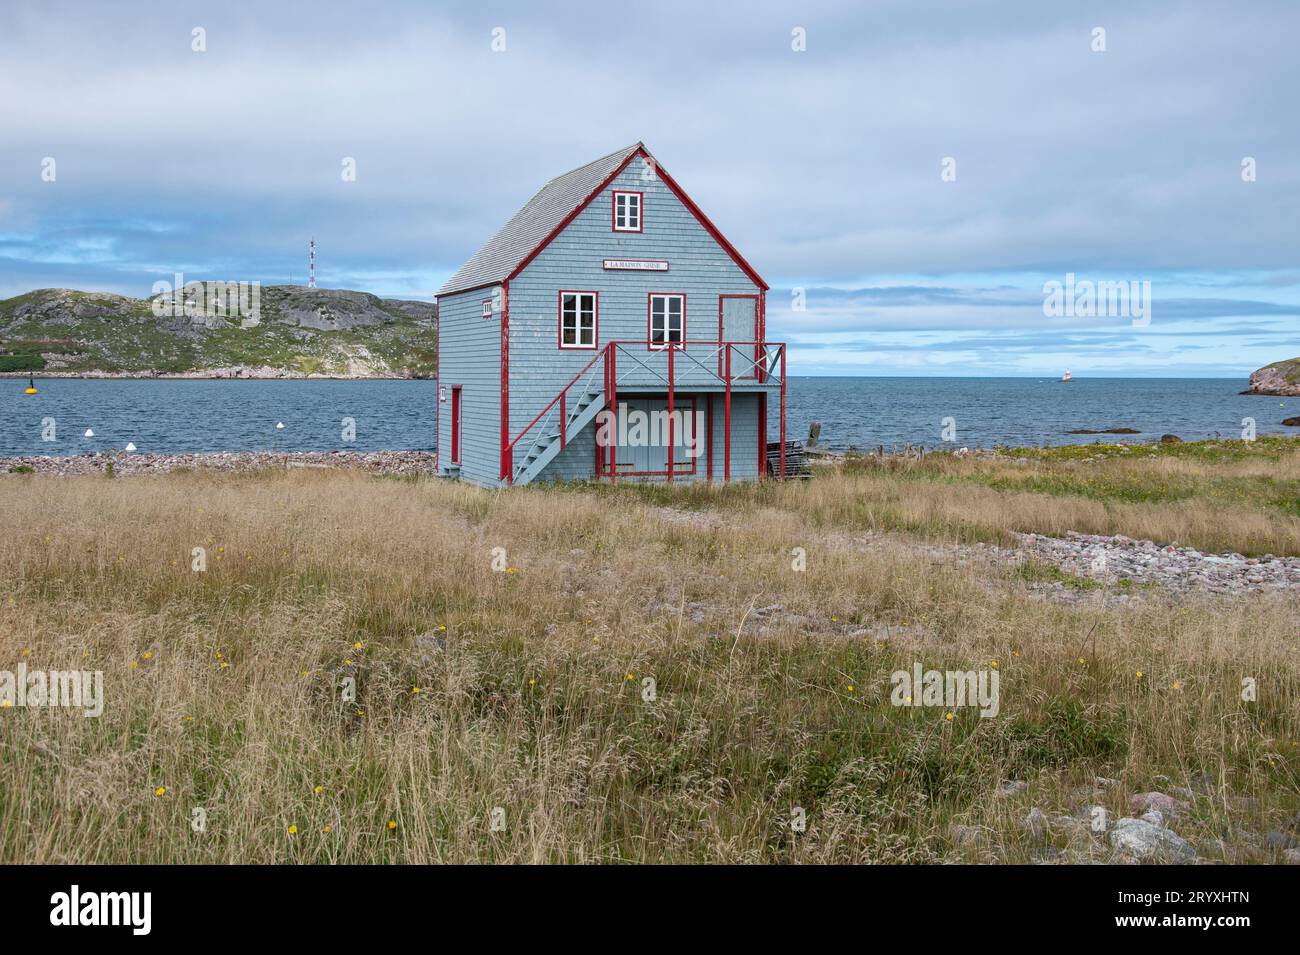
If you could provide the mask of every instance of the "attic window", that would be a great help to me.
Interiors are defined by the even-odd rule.
[[[559,348],[570,348],[595,349],[597,340],[597,292],[574,292],[560,291],[560,315]]]
[[[482,316],[484,319],[488,319],[492,318],[493,312],[493,303],[491,299],[487,299],[482,302]]]
[[[613,230],[624,232],[642,232],[642,192],[619,192],[615,191],[613,195]]]

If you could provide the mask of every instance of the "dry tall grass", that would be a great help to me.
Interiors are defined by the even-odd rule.
[[[802,486],[668,490],[525,489],[497,494],[446,482],[384,480],[347,472],[269,473],[245,477],[188,474],[126,479],[0,478],[0,667],[103,670],[107,708],[98,720],[60,709],[0,709],[0,862],[159,862],[1024,861],[1052,846],[1074,859],[1106,858],[1107,842],[1084,831],[1029,834],[1018,823],[1030,806],[1066,813],[1095,800],[1125,814],[1129,794],[1184,784],[1204,772],[1217,782],[1176,827],[1193,842],[1223,838],[1229,859],[1268,859],[1253,838],[1300,809],[1295,598],[1176,605],[1155,594],[1135,609],[1059,605],[1032,597],[1015,569],[943,562],[898,540],[862,544],[855,528],[915,529],[934,539],[1040,522],[1065,531],[1091,512],[1083,501],[1055,515],[1020,492],[868,475],[824,477]],[[1001,715],[890,706],[890,674],[918,662],[936,670],[999,667]],[[1132,534],[1201,518],[1137,504],[1108,516]],[[951,824],[986,827],[987,839],[955,845]],[[1100,774],[1123,782],[1095,796],[1074,791]],[[996,793],[1003,779],[1026,779],[1028,791],[1008,798]],[[1258,702],[1240,700],[1242,676],[1259,681]],[[191,571],[192,548],[206,548],[207,571]],[[790,831],[792,808],[806,810],[807,831]],[[807,550],[807,572],[792,570],[794,547]],[[356,703],[341,700],[344,677],[356,680]],[[686,504],[704,516],[661,509],[661,502]],[[511,569],[491,569],[497,546]]]

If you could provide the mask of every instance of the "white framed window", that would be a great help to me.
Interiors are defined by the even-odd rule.
[[[485,319],[491,319],[493,314],[493,303],[491,299],[487,299],[482,302],[482,317]]]
[[[651,293],[649,297],[648,316],[648,343],[650,349],[660,349],[671,346],[676,347],[684,347],[685,337],[685,295],[680,293]]]
[[[598,318],[598,293],[590,291],[560,291],[559,296],[559,348],[564,349],[596,349]]]
[[[615,191],[613,195],[613,230],[621,232],[642,232],[642,211],[643,197],[641,192],[627,192]]]

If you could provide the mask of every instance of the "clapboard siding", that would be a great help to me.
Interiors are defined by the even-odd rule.
[[[759,476],[758,460],[759,450],[760,401],[757,395],[732,392],[732,429],[730,473],[731,480],[752,480]],[[713,395],[713,472],[715,480],[722,480],[724,472],[724,396],[720,393]]]
[[[569,440],[566,446],[544,470],[539,477],[538,481],[577,481],[592,480],[595,476],[596,422],[593,421]]]
[[[591,359],[593,351],[558,349],[558,293],[562,290],[594,290],[598,292],[598,347],[615,340],[646,341],[649,292],[674,292],[686,295],[685,335],[688,340],[718,341],[719,295],[763,293],[660,178],[642,178],[647,169],[644,157],[638,156],[510,282],[510,412],[512,437]],[[643,232],[613,233],[611,223],[613,191],[635,191],[643,193]],[[668,260],[668,272],[605,270],[603,259]],[[681,356],[676,357],[683,385],[705,385],[706,373]],[[644,353],[643,358],[661,368],[665,366],[665,355]],[[649,391],[654,379],[647,374],[636,390]],[[621,367],[631,371],[631,363],[625,360]]]
[[[438,439],[439,467],[445,474],[451,464],[451,388],[462,387],[461,477],[474,483],[494,486],[500,483],[500,383],[501,317],[498,310],[489,320],[482,317],[482,301],[491,297],[491,288],[440,297],[438,301],[438,381],[440,394],[445,386],[448,400],[440,403],[438,418]]]

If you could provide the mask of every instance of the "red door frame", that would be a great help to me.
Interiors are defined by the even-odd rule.
[[[455,385],[451,387],[451,463],[459,465],[461,461],[461,438],[462,386]]]

